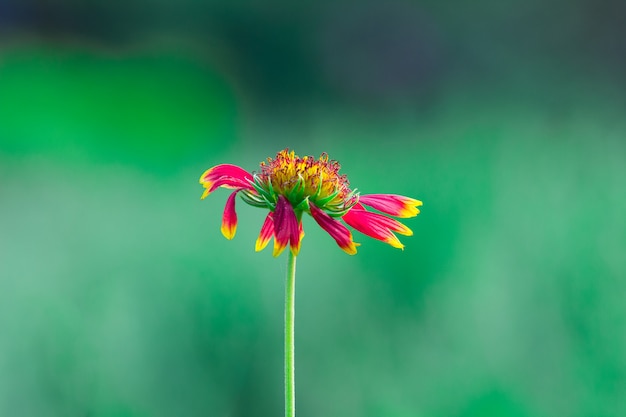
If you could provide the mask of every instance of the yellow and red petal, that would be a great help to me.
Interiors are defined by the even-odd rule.
[[[238,190],[229,196],[226,203],[222,219],[221,231],[224,236],[225,237],[230,240],[235,236],[237,225],[237,215],[235,209],[235,205],[236,197]]]
[[[300,242],[301,230],[294,210],[287,198],[279,194],[274,213],[274,249],[273,256],[279,256],[288,244],[290,244],[290,249],[294,255],[298,254],[300,247]]]
[[[255,190],[250,183],[253,179],[252,174],[237,166],[229,164],[222,164],[213,167],[204,172],[199,179],[200,184],[202,184],[205,190],[201,197],[203,199],[216,189],[219,187]]]
[[[411,235],[412,233],[410,229],[404,225],[392,219],[386,217],[377,213],[368,212],[364,210],[353,210],[346,213],[342,218],[347,224],[362,233],[375,239],[380,240],[396,248],[403,249],[404,245],[399,240],[393,232],[394,231],[406,235]]]
[[[344,215],[344,221],[352,226],[349,222],[355,222],[355,216],[358,216],[357,222],[371,224],[378,228],[388,229],[391,231],[407,236],[412,236],[413,234],[412,230],[402,223],[394,219],[388,217],[381,214],[367,211],[365,210],[353,209]],[[345,218],[347,214],[347,219]]]
[[[304,236],[304,232],[303,229],[301,220],[298,224],[298,231],[296,235],[292,236],[292,238],[290,241],[290,248],[292,252],[294,255],[298,255],[299,252],[301,247],[301,243]]]
[[[274,230],[273,213],[269,212],[265,219],[255,245],[255,251],[260,251],[264,249],[267,245],[271,239],[274,234]]]
[[[205,199],[210,193],[212,191],[208,188],[206,188],[201,196],[201,199]]]
[[[299,237],[300,243],[305,235],[302,224],[302,221],[300,221],[299,225],[299,229],[300,233],[299,232]]]
[[[222,164],[213,167],[207,170],[201,175],[200,179],[200,183],[211,182],[218,178],[223,177],[230,177],[239,179],[243,181],[251,180],[253,179],[252,175],[242,168],[238,166],[230,164]]]
[[[342,250],[351,255],[357,254],[357,244],[353,241],[351,232],[342,224],[311,203],[310,206],[310,211],[313,218],[337,243]]]
[[[359,198],[359,202],[387,214],[402,218],[414,217],[420,212],[417,207],[423,205],[421,201],[404,196],[392,194],[371,194],[369,195],[361,195]]]

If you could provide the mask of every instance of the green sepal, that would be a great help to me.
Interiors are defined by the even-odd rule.
[[[350,192],[344,199],[344,201],[349,201],[355,198],[355,201],[349,206],[351,207],[358,203],[358,198],[360,194],[361,193],[356,190],[359,190],[355,188],[355,189]]]
[[[274,189],[270,178],[268,176],[267,181],[267,183],[268,191],[271,196],[275,196],[275,194],[276,194]]]
[[[297,205],[294,209],[295,210],[299,210],[303,211],[310,212],[309,199],[308,197],[307,197]]]
[[[301,175],[299,175],[299,177],[296,183],[289,192],[287,196],[286,196],[288,200],[292,202],[297,201],[302,199],[304,188],[304,183],[303,179]]]
[[[322,189],[322,183],[323,183],[322,179],[322,175],[320,172],[320,176],[319,176],[317,189],[315,193],[311,198],[312,199],[315,201],[320,194]]]
[[[267,204],[264,202],[262,203],[251,200],[248,200],[246,197],[242,196],[242,200],[243,199],[245,203],[254,207],[261,208],[268,208]]]
[[[276,201],[271,201],[263,195],[261,197],[263,198],[267,205],[271,210],[272,211],[274,211],[276,206]]]
[[[259,182],[258,178],[255,174],[254,181],[250,181],[250,183],[254,188],[261,196],[265,196],[266,198],[270,198],[271,196],[271,192],[269,192],[259,184]]]
[[[339,194],[339,190],[336,191],[330,195],[322,199],[318,200],[314,200],[316,204],[316,206],[320,207],[324,207],[327,203],[331,201]]]
[[[329,216],[335,218],[340,218],[344,216],[350,209],[343,209],[345,210],[337,211],[326,211]]]
[[[243,201],[252,206],[262,208],[267,208],[267,204],[263,197],[258,195],[254,195],[250,193],[245,190],[243,190],[240,195]]]

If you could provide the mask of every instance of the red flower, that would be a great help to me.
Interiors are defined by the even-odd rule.
[[[301,216],[306,212],[336,241],[340,248],[349,254],[355,254],[358,244],[353,241],[352,234],[340,220],[362,233],[398,248],[404,248],[394,233],[411,236],[413,232],[402,223],[378,213],[365,210],[366,205],[388,215],[404,218],[416,216],[423,202],[408,197],[390,194],[361,195],[355,190],[351,190],[346,176],[339,174],[340,165],[323,154],[317,159],[307,156],[301,158],[286,149],[277,154],[276,158],[261,163],[261,172],[252,174],[237,166],[228,164],[218,165],[204,172],[199,180],[205,189],[202,199],[219,187],[235,189],[227,201],[222,220],[222,232],[228,240],[234,237],[237,225],[235,206],[236,195],[241,192],[242,199],[248,204],[270,210],[265,220],[255,246],[256,251],[264,249],[273,235],[274,239],[274,256],[278,256],[288,245],[294,256],[298,254],[303,236]]]

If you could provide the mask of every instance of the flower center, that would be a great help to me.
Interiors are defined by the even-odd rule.
[[[267,162],[260,162],[261,172],[254,175],[256,184],[273,197],[274,202],[278,195],[284,195],[296,209],[304,202],[305,206],[300,209],[308,210],[307,201],[312,203],[332,214],[341,215],[358,202],[358,193],[349,189],[349,182],[346,175],[339,174],[340,165],[337,161],[329,160],[328,154],[322,153],[318,160],[311,156],[300,157],[286,149],[279,152],[274,159],[268,158]]]

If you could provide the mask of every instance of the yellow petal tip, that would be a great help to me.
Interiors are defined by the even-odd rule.
[[[202,200],[206,198],[210,193],[210,188],[207,187],[204,191],[200,198]]]
[[[267,245],[269,242],[269,238],[268,240],[264,240],[258,239],[257,240],[255,244],[255,252],[259,252],[263,250]]]
[[[223,227],[222,226],[221,231],[223,235],[226,239],[231,240],[233,239],[236,233],[236,227]]]

